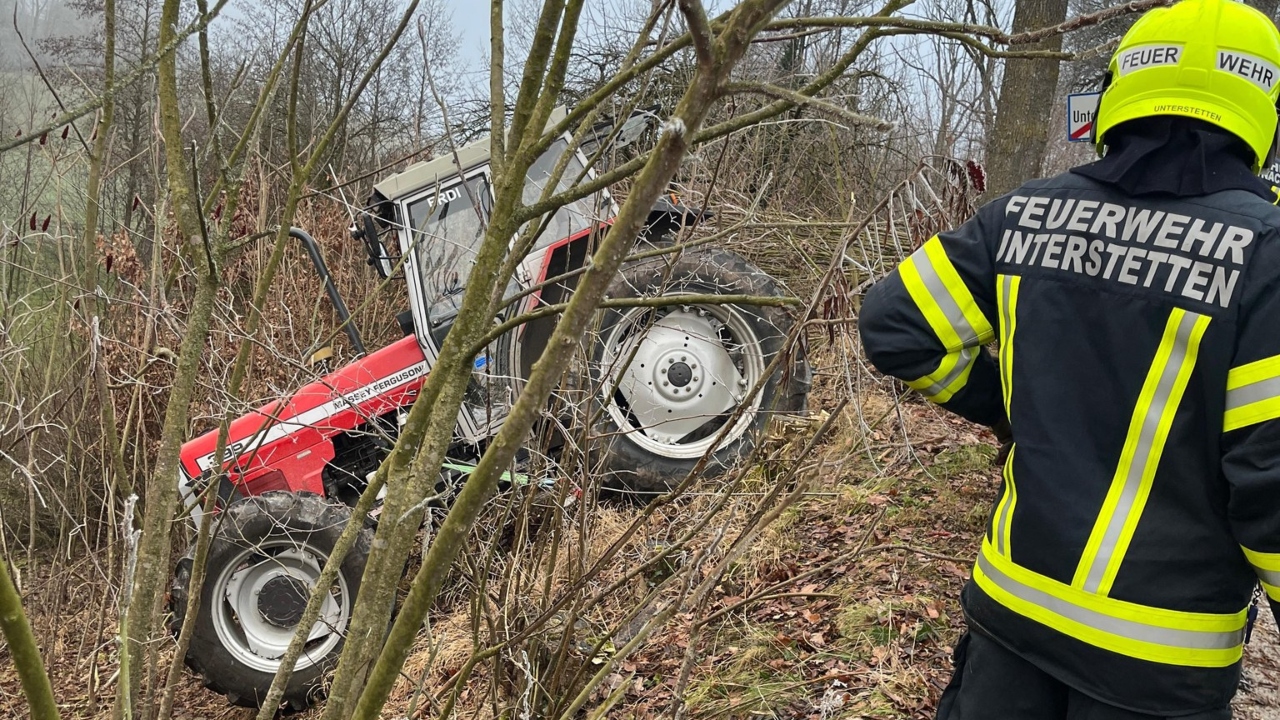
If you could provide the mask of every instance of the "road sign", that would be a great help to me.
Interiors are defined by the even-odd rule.
[[[1092,130],[1101,92],[1069,94],[1067,98],[1067,138],[1069,142],[1088,142],[1092,140]]]

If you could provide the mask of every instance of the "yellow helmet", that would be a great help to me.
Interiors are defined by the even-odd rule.
[[[1176,115],[1200,119],[1221,127],[1244,140],[1255,151],[1254,173],[1271,163],[1277,140],[1277,99],[1280,94],[1280,32],[1269,18],[1251,7],[1229,0],[1184,0],[1171,7],[1154,9],[1142,16],[1124,36],[1110,63],[1095,122],[1094,139],[1100,153],[1109,130],[1121,123],[1138,118],[1159,115]]]

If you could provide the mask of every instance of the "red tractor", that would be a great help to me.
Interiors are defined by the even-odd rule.
[[[310,593],[353,505],[392,446],[455,317],[477,247],[483,238],[492,197],[488,141],[483,141],[416,165],[375,185],[371,203],[352,233],[367,248],[371,265],[384,277],[403,274],[410,306],[398,319],[405,337],[368,354],[312,238],[300,229],[291,233],[305,245],[359,359],[231,423],[226,452],[216,459],[216,430],[183,445],[179,483],[185,507],[198,519],[198,500],[214,473],[222,473],[219,508],[200,605],[186,661],[210,688],[247,707],[260,705],[293,635]],[[748,453],[771,413],[803,412],[810,381],[808,362],[797,352],[769,378],[764,376],[794,324],[789,312],[777,307],[691,303],[603,310],[574,386],[593,403],[602,482],[640,492],[659,492],[688,475],[702,456],[710,456],[705,473],[715,475]],[[477,356],[445,470],[456,480],[474,466],[549,337],[556,319],[550,315],[515,328]],[[608,193],[566,205],[544,221],[546,227],[511,279],[500,321],[566,300],[600,230],[611,223],[617,208]],[[775,280],[730,251],[704,247],[630,263],[617,276],[608,294],[613,298],[720,294],[779,296],[785,293]],[[287,708],[302,709],[317,699],[324,676],[336,663],[360,584],[372,532],[367,532],[345,559],[284,696]],[[639,246],[656,247],[705,215],[666,198],[652,212]],[[567,135],[556,141],[528,172],[525,201],[538,200],[571,142]],[[175,627],[180,627],[189,592],[192,554],[178,563],[171,597]],[[559,190],[593,174],[581,148],[569,156]],[[626,139],[642,134],[652,116],[636,115],[610,135]],[[757,382],[763,389],[740,408]]]

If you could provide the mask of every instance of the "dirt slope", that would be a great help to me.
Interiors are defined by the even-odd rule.
[[[1250,643],[1246,646],[1243,679],[1240,689],[1233,704],[1236,720],[1275,720],[1280,717],[1280,637],[1273,617],[1264,608],[1259,616],[1259,620]]]
[[[958,600],[999,484],[988,435],[923,403],[909,402],[896,409],[889,401],[872,397],[853,409],[826,448],[812,477],[811,495],[791,510],[760,540],[757,550],[717,590],[709,611],[726,611],[697,641],[698,659],[684,699],[691,718],[932,719],[936,700],[951,672],[950,651],[963,628]],[[34,622],[55,658],[52,674],[68,718],[108,718],[113,672],[109,621],[98,635],[91,583],[50,579],[31,587]],[[689,644],[690,618],[678,618],[627,661],[586,709],[587,714],[630,677],[622,702],[608,718],[668,718],[678,670]],[[1245,680],[1235,705],[1241,720],[1280,719],[1280,635],[1266,612],[1246,653]],[[177,718],[244,720],[253,714],[229,707],[188,676],[177,697]],[[0,648],[0,717],[24,717],[20,691],[5,652]],[[443,609],[434,622],[438,632],[469,633],[465,608]],[[427,688],[444,688],[455,666],[441,662],[425,675]],[[408,685],[394,696],[383,717],[399,718],[408,710]],[[464,697],[458,717],[488,717],[483,703],[468,706]],[[741,600],[785,582],[765,600],[735,608]],[[634,509],[610,508],[619,527]],[[426,666],[425,653],[408,661],[412,669]],[[607,528],[600,526],[601,542],[608,542]],[[314,711],[295,718],[310,720],[319,714]]]

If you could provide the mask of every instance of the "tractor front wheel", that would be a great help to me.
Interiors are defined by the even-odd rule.
[[[689,250],[675,260],[660,256],[625,266],[607,293],[613,299],[662,297],[673,302],[660,307],[621,307],[604,310],[592,355],[592,395],[597,398],[603,462],[612,484],[644,493],[663,492],[686,477],[706,455],[705,475],[715,475],[747,455],[772,414],[804,411],[811,373],[801,351],[791,351],[772,373],[769,368],[780,353],[788,352],[785,341],[794,321],[789,311],[779,306],[716,303],[708,295],[785,296],[776,280],[734,253],[720,249]]]
[[[261,706],[327,559],[351,515],[348,507],[309,493],[271,492],[233,502],[221,513],[209,551],[207,570],[186,662],[202,678],[207,687],[226,696],[232,704],[250,707]],[[372,540],[372,532],[366,528],[347,554],[322,606],[320,618],[312,628],[283,696],[282,707],[295,711],[304,709],[322,696],[322,682],[338,661]],[[174,631],[181,627],[190,591],[192,552],[178,564],[171,595]]]

